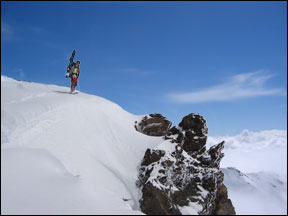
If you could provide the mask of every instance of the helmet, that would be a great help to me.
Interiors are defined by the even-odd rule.
[[[80,64],[80,61],[78,60],[75,62]]]

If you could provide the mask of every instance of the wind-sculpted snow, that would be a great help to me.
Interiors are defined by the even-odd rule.
[[[130,114],[117,105],[103,98],[82,93],[75,95],[69,94],[69,88],[52,85],[46,85],[35,83],[9,80],[1,78],[1,181],[1,203],[1,214],[31,214],[36,212],[40,214],[60,214],[65,213],[70,214],[139,214],[139,193],[135,185],[137,177],[137,167],[147,147],[153,148],[161,141],[159,137],[149,137],[134,130],[134,122],[143,117]],[[20,149],[29,149],[39,149],[47,152],[59,162],[44,169],[35,164],[35,174],[30,172],[26,175],[25,170],[28,165],[28,157],[35,162],[49,160],[36,153],[24,154],[19,158],[22,153],[15,153]],[[61,192],[62,185],[66,180],[48,169],[56,169],[59,164],[65,168],[72,178],[77,177],[73,186],[69,186],[64,189],[72,191],[60,197],[57,191]],[[40,171],[44,173],[47,178],[41,185],[46,188],[45,193],[38,194],[37,189],[31,182],[43,181],[36,173]],[[5,172],[10,167],[6,167],[8,161],[17,161],[13,167],[13,172]],[[24,187],[28,195],[21,195]],[[13,181],[9,181],[12,177],[18,175]],[[49,211],[46,206],[50,206]],[[78,200],[77,196],[81,196]]]

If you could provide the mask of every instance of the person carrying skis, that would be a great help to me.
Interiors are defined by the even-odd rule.
[[[71,93],[74,93],[75,91],[75,87],[77,86],[78,82],[78,78],[80,74],[80,61],[78,60],[79,61],[75,61],[77,62],[73,64],[69,72],[69,77],[71,77]]]
[[[71,91],[69,92],[74,93],[75,91],[75,87],[76,87],[78,82],[78,78],[80,74],[80,62],[78,59],[75,64],[73,61],[75,53],[75,51],[73,51],[72,55],[69,60],[70,62],[67,68],[66,78],[69,77],[71,78]]]

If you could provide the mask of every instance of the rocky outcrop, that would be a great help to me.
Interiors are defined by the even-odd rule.
[[[213,215],[235,215],[236,213],[234,208],[230,199],[228,199],[228,195],[226,186],[223,183],[217,190],[217,196],[215,202],[215,207],[212,212]]]
[[[137,185],[142,191],[142,197],[140,200],[140,208],[146,214],[181,215],[185,206],[190,206],[194,214],[235,214],[232,202],[228,199],[227,190],[223,183],[224,175],[220,169],[220,162],[224,155],[221,151],[224,147],[224,141],[218,144],[213,146],[207,151],[205,146],[208,132],[205,119],[201,115],[192,113],[184,117],[179,125],[170,129],[165,135],[165,141],[161,145],[162,149],[147,149],[140,167]]]
[[[178,128],[174,127],[172,128],[168,134],[168,136],[171,135],[177,135],[177,137],[176,142],[180,144],[186,152],[193,152],[197,151],[201,149],[205,146],[207,139],[208,129],[206,126],[206,121],[201,115],[192,113],[184,117],[180,123]]]
[[[150,136],[165,136],[167,133],[172,123],[163,116],[160,114],[148,114],[150,115],[146,115],[139,123],[135,122],[135,126],[136,130]]]

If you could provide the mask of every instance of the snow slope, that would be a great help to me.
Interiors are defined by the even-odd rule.
[[[114,103],[99,97],[81,93],[74,95],[68,94],[69,89],[64,87],[17,81],[1,76],[1,198],[1,214],[40,214],[47,213],[52,214],[75,213],[88,214],[133,214],[140,213],[138,205],[139,193],[135,186],[137,175],[137,166],[142,158],[147,147],[153,147],[162,142],[162,138],[143,135],[134,129],[134,122],[143,117],[130,114]],[[123,198],[129,200],[123,202]]]
[[[232,201],[235,208],[236,214],[243,215],[287,215],[287,177],[286,179],[273,172],[264,172],[244,173],[232,167],[222,168],[224,175],[224,183],[228,189],[228,196]]]
[[[135,184],[137,177],[137,169],[144,155],[146,149],[164,145],[169,148],[160,137],[150,137],[137,132],[134,127],[134,122],[139,120],[144,116],[136,116],[127,112],[116,104],[97,96],[80,93],[76,95],[69,94],[69,88],[14,80],[1,75],[1,214],[142,214],[139,209],[138,201],[141,195]],[[234,137],[208,137],[208,147],[224,140],[226,141],[224,152],[225,156],[221,164],[225,176],[224,181],[228,189],[228,194],[232,201],[237,213],[246,214],[287,214],[287,138],[286,131],[270,131],[255,133],[246,130]],[[196,212],[192,207],[185,207],[185,212]],[[227,167],[235,167],[242,172]]]

